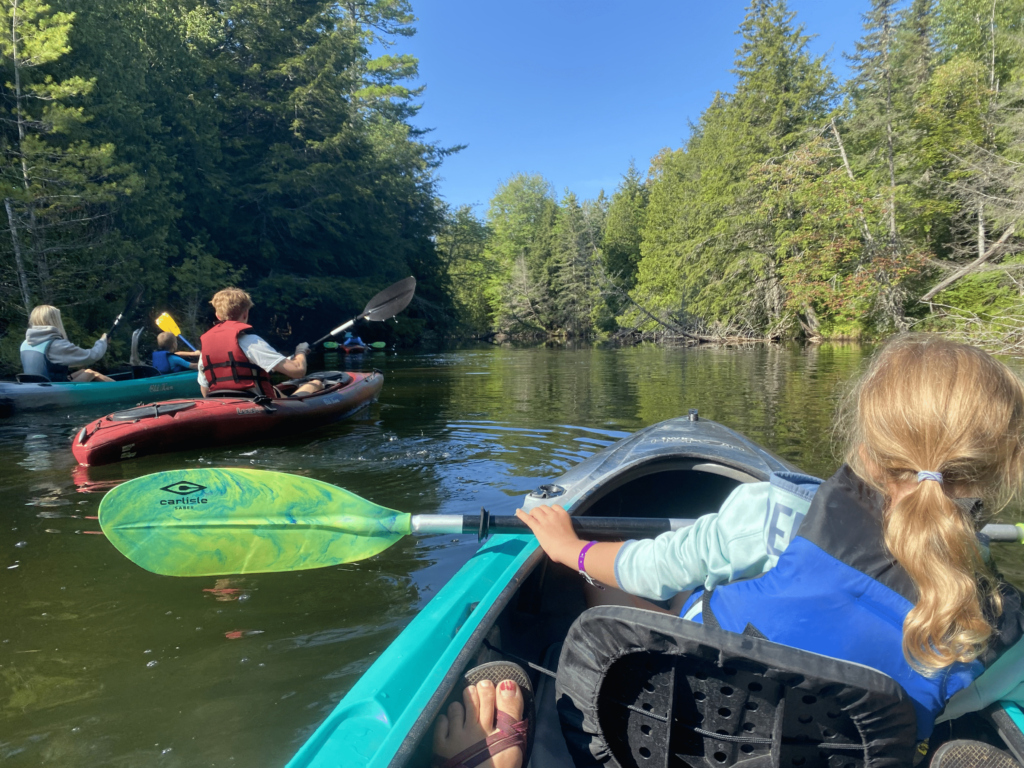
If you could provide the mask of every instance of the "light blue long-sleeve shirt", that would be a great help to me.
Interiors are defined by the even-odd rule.
[[[679,592],[703,586],[708,589],[740,579],[753,577],[772,568],[795,534],[822,480],[795,473],[772,474],[768,482],[743,484],[733,491],[716,514],[709,514],[699,518],[695,524],[648,540],[625,542],[615,560],[615,579],[624,591],[649,599],[664,600]]]

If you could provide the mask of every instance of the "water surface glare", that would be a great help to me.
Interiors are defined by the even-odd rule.
[[[855,346],[733,349],[510,349],[485,346],[466,350],[346,360],[353,367],[379,367],[387,377],[379,402],[353,419],[297,439],[209,450],[197,434],[195,451],[88,470],[76,469],[69,444],[78,427],[108,409],[19,417],[0,424],[0,601],[0,761],[6,766],[282,766],[365,670],[476,549],[475,536],[408,537],[369,561],[303,572],[234,577],[177,579],[149,574],[126,560],[105,541],[95,519],[103,493],[127,478],[182,467],[250,467],[301,473],[348,489],[382,505],[410,513],[471,514],[483,507],[509,515],[525,493],[635,430],[699,407],[701,415],[736,429],[815,475],[826,476],[836,468],[831,446],[831,416],[844,384],[859,368],[866,352]],[[1018,547],[999,546],[995,556],[1013,581],[1024,584],[1024,556]],[[324,361],[324,367],[339,367],[337,355]]]

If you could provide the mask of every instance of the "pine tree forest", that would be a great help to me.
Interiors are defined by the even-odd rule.
[[[735,90],[718,94],[692,127],[684,147],[659,152],[645,173],[632,164],[611,196],[581,202],[568,190],[559,198],[540,176],[516,175],[502,184],[483,219],[465,209],[447,213],[437,243],[460,243],[452,291],[460,319],[479,333],[498,330],[510,333],[656,335],[694,340],[739,339],[875,339],[903,330],[941,331],[1001,351],[1024,350],[1024,258],[1016,231],[1024,214],[1024,121],[1024,3],[1020,0],[874,0],[855,50],[846,55],[851,78],[840,83],[823,60],[808,53],[808,35],[783,0],[753,0],[747,9],[734,62]]]
[[[58,304],[72,337],[101,334],[135,282],[145,285],[148,305],[172,308],[187,336],[206,330],[209,295],[230,282],[250,289],[274,337],[295,341],[319,335],[379,289],[412,273],[420,284],[407,320],[390,330],[409,342],[466,337],[748,339],[874,339],[906,329],[940,331],[1002,351],[1024,351],[1024,164],[1024,0],[873,0],[842,82],[808,47],[809,35],[784,0],[751,0],[738,36],[732,93],[718,93],[691,127],[686,144],[624,169],[618,187],[589,201],[553,187],[541,174],[517,173],[500,183],[485,211],[447,204],[437,192],[444,157],[464,148],[441,146],[414,124],[424,94],[414,86],[419,62],[402,51],[402,40],[414,33],[414,8],[406,0],[1,0],[4,120],[0,138],[0,177],[5,189],[0,214],[0,350],[5,368],[14,368],[27,313],[36,303]],[[128,354],[122,338],[113,356]]]

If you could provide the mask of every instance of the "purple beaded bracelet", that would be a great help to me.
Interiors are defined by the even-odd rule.
[[[588,550],[598,542],[596,541],[589,541],[582,549],[579,555],[578,562],[578,570],[580,574],[588,583],[603,590],[603,586],[597,583],[587,572],[585,568],[585,557]]]

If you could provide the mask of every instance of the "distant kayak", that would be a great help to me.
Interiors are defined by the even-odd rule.
[[[324,342],[323,347],[328,350],[336,351],[342,354],[363,354],[374,349],[383,349],[383,343],[380,343],[380,347],[371,346],[360,344],[347,344],[340,342],[327,341],[329,342]]]
[[[383,376],[379,371],[343,373],[334,371],[309,375],[326,380],[327,386],[322,391],[298,397],[258,401],[242,395],[175,400],[138,407],[110,414],[94,421],[81,429],[73,441],[73,452],[80,465],[97,466],[149,455],[220,446],[289,435],[313,429],[347,417],[375,400],[383,384]],[[281,385],[282,392],[294,391],[300,382],[296,381]]]
[[[174,397],[191,397],[200,395],[200,389],[195,371],[187,371],[178,373],[137,378],[124,378],[109,382],[59,382],[25,383],[6,381],[0,382],[0,417],[11,416],[19,412],[49,409],[65,409],[97,405],[159,400]],[[128,373],[113,376],[132,376]]]

